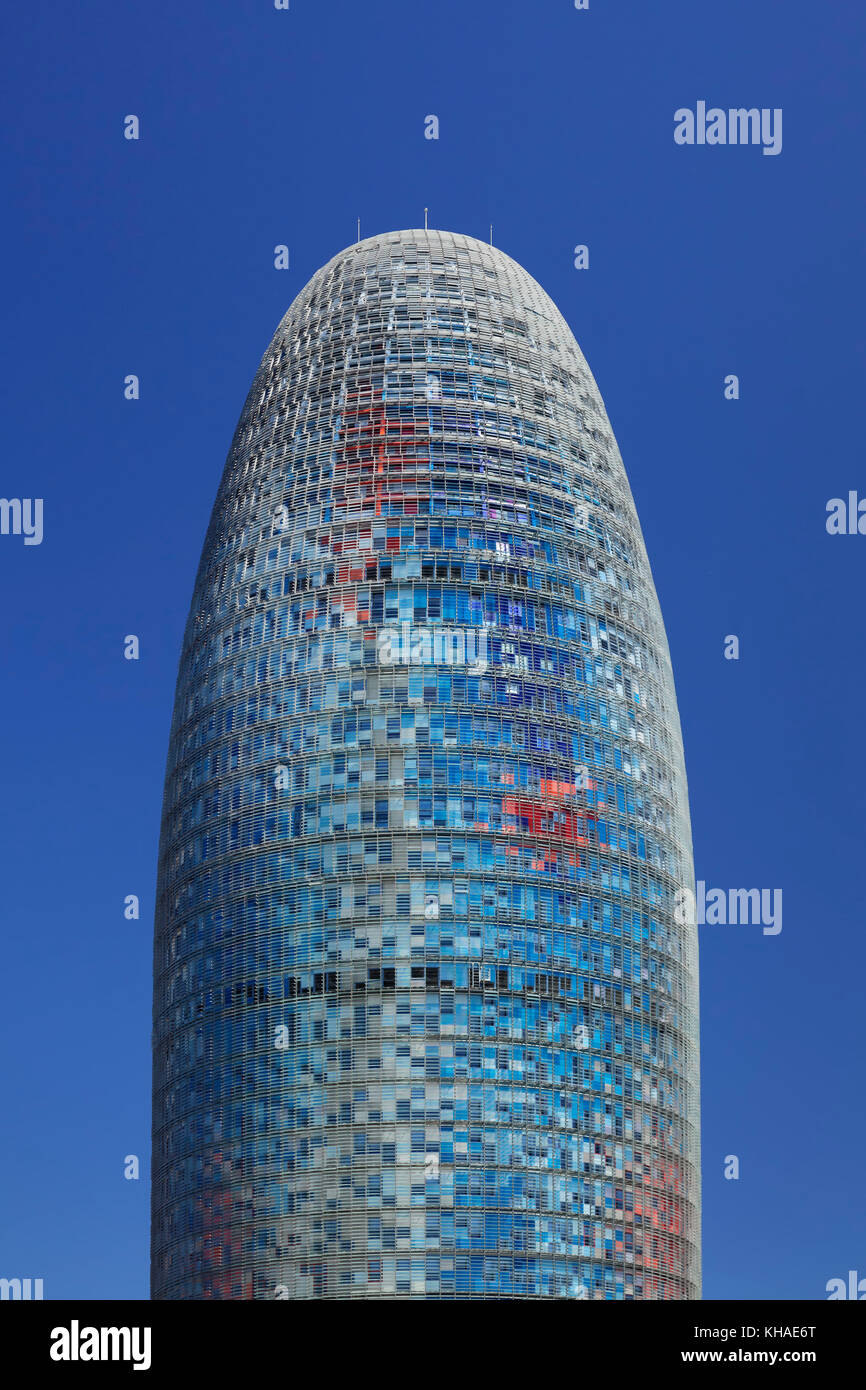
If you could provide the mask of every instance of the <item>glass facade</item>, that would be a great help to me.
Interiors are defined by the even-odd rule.
[[[340,253],[313,277],[282,320],[259,368],[235,433],[204,545],[181,659],[166,776],[155,936],[152,1293],[158,1299],[675,1299],[700,1297],[696,928],[675,921],[675,893],[693,880],[684,760],[667,644],[634,503],[598,389],[565,320],[532,277],[500,251],[466,236],[414,230],[372,238]]]

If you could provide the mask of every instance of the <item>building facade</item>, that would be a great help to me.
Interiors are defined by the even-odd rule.
[[[696,930],[675,920],[675,893],[693,882],[685,767],[667,644],[643,540],[619,451],[592,375],[563,317],[534,280],[502,252],[467,236],[414,230],[367,239],[335,256],[302,290],[279,326],[257,372],[233,440],[206,537],[183,646],[167,766],[155,934],[152,1294],[171,1299],[676,1299],[701,1297]]]

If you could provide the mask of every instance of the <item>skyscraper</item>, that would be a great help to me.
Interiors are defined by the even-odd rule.
[[[675,920],[675,893],[693,882],[685,771],[669,656],[653,581],[622,462],[594,379],[561,314],[535,281],[504,253],[467,236],[415,229],[365,240],[335,256],[295,299],[263,357],[235,433],[203,548],[180,665],[165,787],[155,940],[152,1294],[157,1298],[679,1299],[700,1297],[696,930]]]

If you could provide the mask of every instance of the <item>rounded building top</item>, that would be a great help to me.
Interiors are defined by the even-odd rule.
[[[436,229],[415,228],[389,232],[362,239],[338,252],[313,275],[289,307],[279,328],[296,319],[298,312],[312,306],[322,292],[337,282],[355,281],[362,272],[365,277],[396,271],[402,277],[416,265],[419,271],[458,274],[460,295],[466,298],[467,274],[479,276],[475,288],[491,298],[490,287],[498,281],[507,286],[507,298],[511,303],[535,316],[540,340],[545,323],[557,331],[547,346],[575,357],[587,372],[586,362],[564,318],[549,295],[525,268],[498,247],[466,234]],[[438,299],[447,285],[431,287],[428,292],[430,299]]]

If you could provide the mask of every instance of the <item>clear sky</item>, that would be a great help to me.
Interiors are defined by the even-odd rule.
[[[0,1277],[43,1277],[46,1297],[147,1297],[152,912],[163,773],[181,634],[210,509],[243,399],[277,322],[311,273],[357,235],[421,225],[488,237],[530,271],[563,310],[599,383],[636,498],[671,644],[689,772],[697,876],[711,886],[783,889],[783,931],[772,937],[754,926],[701,928],[705,1297],[824,1298],[826,1281],[866,1267],[864,1072],[863,721],[865,536],[828,536],[826,501],[866,487],[863,444],[864,278],[863,79],[866,15],[859,1],[731,0],[721,8],[683,0],[521,0],[293,0],[287,13],[265,0],[83,0],[79,5],[6,5],[0,26],[6,69],[2,107],[3,497],[44,498],[43,544],[0,535],[2,966],[0,970]],[[698,103],[783,109],[783,148],[677,146],[673,112]],[[123,637],[140,636],[141,660],[123,660]],[[141,1181],[123,1180],[127,1154],[141,1157]],[[140,894],[141,920],[124,920],[123,899]],[[126,374],[140,376],[141,400],[123,400]],[[288,244],[292,268],[275,271],[273,247]],[[140,117],[140,141],[123,139],[125,115]],[[740,660],[724,660],[725,635],[740,637]],[[424,140],[426,115],[440,117],[440,140]],[[724,1180],[727,1154],[740,1157],[740,1180]],[[739,376],[740,400],[724,400],[724,378]],[[589,246],[589,269],[573,268],[575,245]]]

